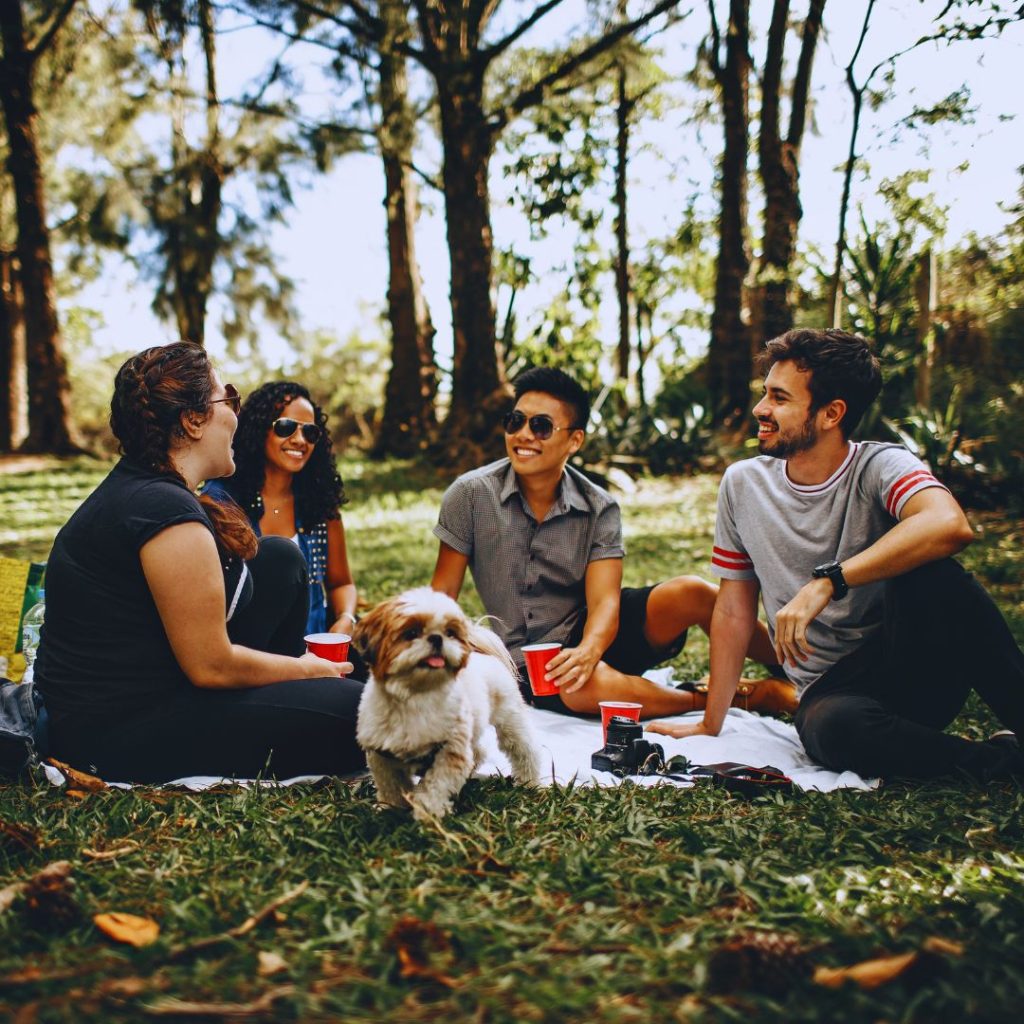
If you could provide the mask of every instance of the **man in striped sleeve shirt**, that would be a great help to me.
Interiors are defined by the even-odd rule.
[[[959,504],[926,467],[901,445],[851,441],[849,436],[882,387],[878,362],[863,339],[841,331],[800,329],[768,342],[762,357],[764,395],[753,411],[761,456],[729,466],[720,486],[712,566],[722,585],[712,618],[710,692],[702,723],[682,726],[653,725],[651,730],[678,736],[719,733],[734,692],[761,596],[778,658],[801,693],[795,723],[808,754],[822,765],[865,775],[934,777],[962,769],[980,780],[1024,771],[1018,738],[1024,731],[1024,656],[995,605],[974,578],[951,558],[972,540],[972,530]],[[973,687],[1010,731],[985,742],[973,742],[943,732],[960,710]]]

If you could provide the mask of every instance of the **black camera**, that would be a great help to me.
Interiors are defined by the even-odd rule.
[[[607,771],[620,776],[642,774],[653,774],[664,765],[664,751],[662,746],[644,739],[641,724],[626,717],[613,716],[608,723],[605,746],[592,754],[591,765],[594,770]]]

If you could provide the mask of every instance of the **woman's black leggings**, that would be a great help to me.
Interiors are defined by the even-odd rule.
[[[1021,755],[999,744],[971,741],[943,732],[960,711],[973,688],[1005,727],[1024,740],[1024,656],[997,607],[975,578],[951,558],[930,563],[887,582],[882,633],[832,667],[803,695],[794,722],[809,756],[834,770],[850,769],[869,776],[936,777],[959,770],[982,780],[1022,768]]]
[[[266,777],[287,778],[303,775],[344,774],[363,769],[365,761],[355,739],[357,712],[363,683],[351,678],[318,678],[282,682],[248,689],[213,691],[191,686],[141,713],[99,729],[62,727],[57,756],[110,781],[157,783],[195,775],[242,778]],[[297,655],[304,651],[303,636],[308,610],[308,584],[306,564],[298,547],[286,538],[263,537],[258,555],[248,563],[255,587],[250,601],[234,615],[228,629],[232,642],[274,653]]]

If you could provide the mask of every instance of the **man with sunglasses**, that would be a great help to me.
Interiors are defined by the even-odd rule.
[[[645,715],[671,715],[703,707],[702,694],[666,687],[642,677],[642,672],[675,656],[682,649],[689,626],[708,627],[718,588],[696,577],[679,577],[650,587],[622,589],[623,545],[619,507],[609,494],[567,464],[584,443],[591,401],[582,387],[562,370],[533,367],[514,381],[515,407],[504,419],[507,458],[460,476],[445,493],[435,533],[441,544],[431,586],[457,599],[468,566],[489,617],[526,678],[521,647],[531,643],[558,642],[565,646],[548,665],[548,675],[561,688],[558,697],[525,696],[539,707],[577,714],[597,714],[603,699],[642,702]],[[779,684],[785,692],[765,686],[762,710],[778,710],[788,697],[788,684]],[[753,656],[773,661],[771,645],[763,628],[750,645]]]

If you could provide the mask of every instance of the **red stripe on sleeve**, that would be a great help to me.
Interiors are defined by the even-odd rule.
[[[922,482],[928,481],[938,484],[938,482],[930,472],[924,469],[919,469],[897,480],[890,489],[886,502],[886,508],[892,516],[896,517],[896,509],[900,500],[906,492]]]
[[[714,546],[713,551],[712,564],[722,568],[743,571],[753,569],[753,562],[745,553],[731,551]]]

